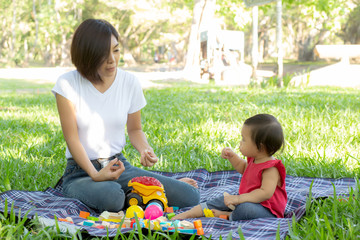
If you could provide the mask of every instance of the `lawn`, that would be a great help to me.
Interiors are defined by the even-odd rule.
[[[360,173],[360,90],[340,88],[265,88],[257,87],[249,88],[173,83],[170,88],[157,89],[153,88],[143,90],[148,103],[142,112],[143,128],[160,161],[152,170],[171,171],[184,171],[201,168],[211,171],[232,169],[230,163],[220,157],[221,149],[226,146],[236,149],[239,143],[242,123],[246,118],[258,113],[270,113],[278,118],[284,129],[286,141],[286,148],[275,156],[282,159],[289,175],[298,176],[339,178],[344,177],[358,177]],[[9,80],[0,79],[0,192],[12,189],[23,190],[43,190],[55,184],[62,174],[66,164],[64,156],[65,146],[60,126],[54,97],[50,92],[51,84],[29,84],[25,81],[18,80],[10,84]],[[292,226],[288,239],[322,239],[326,238],[353,239],[360,236],[360,217],[359,190],[354,188],[354,198],[350,197],[348,201],[339,201],[335,198],[314,201],[306,215],[297,223]],[[124,150],[125,157],[135,165],[140,166],[137,152],[128,144]],[[14,221],[10,222],[0,215],[0,239],[6,237],[10,230],[3,226],[16,225]]]

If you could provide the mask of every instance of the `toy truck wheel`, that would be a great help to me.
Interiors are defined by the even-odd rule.
[[[126,205],[129,206],[135,205],[142,206],[143,204],[142,197],[135,193],[131,193],[127,195],[126,200]]]
[[[149,205],[151,203],[156,203],[160,205],[165,212],[164,204],[159,200],[151,200],[146,204]]]

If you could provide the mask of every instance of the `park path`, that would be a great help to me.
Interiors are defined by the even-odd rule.
[[[6,68],[0,69],[0,79],[23,79],[37,83],[55,83],[57,79],[61,74],[65,73],[74,69],[69,67],[52,67],[47,68]],[[179,81],[183,80],[182,71],[165,71],[160,69],[159,71],[137,71],[133,69],[127,70],[136,75],[139,79],[143,88],[147,88],[157,86],[161,87],[163,85],[162,82],[174,80]]]
[[[346,65],[339,63],[323,66],[315,65],[307,65],[302,66],[289,64],[284,66],[284,74],[288,73],[293,76],[293,81],[296,86],[302,85],[313,86],[328,86],[349,87],[360,88],[360,64],[354,64]],[[165,87],[167,83],[177,81],[186,81],[184,77],[185,74],[180,67],[169,67],[165,65],[153,65],[151,66],[142,66],[127,68],[124,69],[136,75],[139,79],[143,88],[156,87]],[[51,67],[47,68],[6,68],[0,69],[0,79],[23,79],[39,83],[54,83],[60,75],[74,69],[69,67]],[[276,66],[261,66],[260,64],[258,72],[260,76],[273,76]]]

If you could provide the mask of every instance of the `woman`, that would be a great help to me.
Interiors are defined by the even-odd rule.
[[[140,154],[141,164],[145,167],[151,167],[157,162],[158,158],[149,144],[141,126],[141,109],[147,104],[139,82],[135,76],[122,70],[117,67],[120,56],[118,33],[112,25],[105,20],[89,19],[81,23],[74,34],[71,47],[71,59],[77,70],[66,73],[59,77],[52,91],[55,95],[63,133],[67,145],[66,152],[67,164],[63,179],[63,191],[66,196],[76,198],[98,211],[110,211],[117,212],[124,208],[125,194],[128,189],[127,183],[134,177],[141,176],[149,176],[157,178],[164,186],[169,205],[183,207],[195,205],[200,201],[199,192],[195,181],[191,179],[184,179],[178,180],[163,176],[132,166],[121,153],[125,145],[125,125],[131,143]]]

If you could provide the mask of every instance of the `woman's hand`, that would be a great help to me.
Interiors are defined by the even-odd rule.
[[[120,176],[125,170],[124,163],[116,158],[112,160],[94,176],[91,178],[95,181],[110,181],[117,180]]]
[[[154,152],[152,148],[150,148],[143,150],[141,153],[141,157],[140,161],[143,166],[146,167],[150,167],[154,165],[158,160],[158,158]]]

